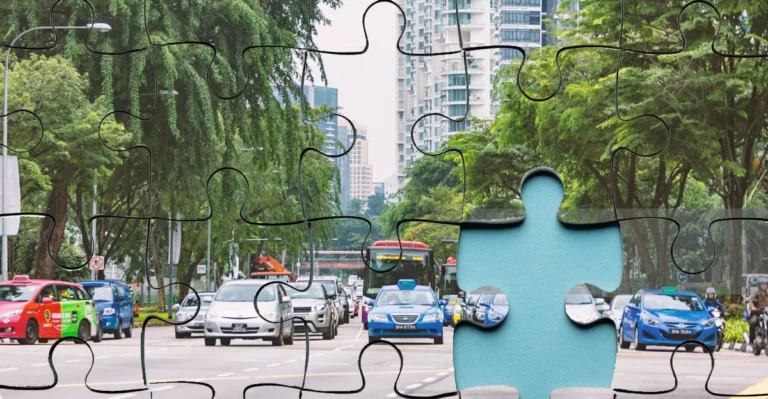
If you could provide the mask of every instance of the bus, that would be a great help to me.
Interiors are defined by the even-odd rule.
[[[367,248],[365,255],[369,267],[365,268],[363,280],[363,295],[373,300],[384,285],[396,285],[399,279],[415,279],[417,285],[423,285],[435,288],[435,283],[439,270],[433,260],[433,251],[424,243],[413,241],[384,240],[375,242]],[[400,255],[402,245],[402,259]]]
[[[453,257],[449,257],[446,262],[446,263],[440,266],[439,283],[438,285],[439,291],[438,295],[442,298],[448,295],[457,295],[460,291],[457,280],[457,270],[456,259]]]

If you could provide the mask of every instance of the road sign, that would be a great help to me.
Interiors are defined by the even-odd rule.
[[[677,277],[678,281],[678,282],[683,283],[687,282],[688,278],[688,274],[684,272],[679,272]]]
[[[16,156],[8,156],[5,162],[0,162],[0,173],[3,173],[4,165],[8,167],[5,175],[4,188],[0,186],[0,193],[4,191],[4,211],[0,208],[0,214],[21,213],[20,200],[20,186],[18,164],[18,160]],[[3,218],[5,223],[5,235],[10,236],[17,235],[20,227],[20,216]]]
[[[102,256],[94,256],[90,259],[89,263],[90,269],[96,271],[102,270],[104,267],[104,257]]]
[[[197,265],[197,274],[206,274],[206,271],[207,265]]]

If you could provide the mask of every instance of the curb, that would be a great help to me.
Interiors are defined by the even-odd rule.
[[[752,346],[745,343],[724,343],[722,348],[726,349],[743,352],[750,352],[752,351],[751,347]]]
[[[156,322],[151,322],[147,324],[146,327],[158,327],[173,326],[170,324]],[[132,328],[141,328],[143,324],[139,323],[133,323]]]

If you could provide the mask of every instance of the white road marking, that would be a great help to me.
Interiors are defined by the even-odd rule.
[[[123,399],[130,398],[136,396],[136,394],[134,393],[128,393],[130,394],[126,394],[115,396],[108,399]]]
[[[434,377],[430,377],[425,379],[421,382],[425,383],[429,383],[433,382],[438,378]]]
[[[278,366],[281,364],[277,363],[273,363],[266,366],[267,367],[273,367]]]
[[[243,370],[245,372],[251,372],[259,370],[259,368],[257,367],[253,368],[251,368]]]
[[[296,359],[291,359],[293,360],[289,360],[284,363],[293,363],[297,361]]]
[[[230,373],[226,373],[218,374],[217,377],[226,377],[231,376],[236,374],[233,372],[228,372]]]
[[[133,354],[131,353],[125,353],[117,355],[118,356],[124,357],[125,356],[130,356]]]
[[[93,359],[106,359],[112,357],[108,355],[104,355],[106,356],[98,356]]]
[[[444,376],[448,374],[447,372],[442,372],[435,374],[439,377],[440,377]]]
[[[12,367],[10,368],[0,369],[0,372],[15,371],[19,369],[16,367]]]
[[[324,365],[341,366],[345,366],[350,364],[348,363],[328,362],[312,362],[311,365]]]
[[[49,364],[47,363],[39,363],[37,364],[32,365],[29,367],[41,367],[46,366]]]
[[[452,367],[448,369],[449,372],[453,372],[454,370],[454,368]]]
[[[172,386],[168,386],[157,388],[150,390],[152,392],[158,392],[167,390],[172,389],[175,387],[171,385]]]
[[[67,360],[66,363],[71,363],[80,362],[84,360],[82,359],[73,359],[71,360]]]
[[[414,384],[407,386],[406,389],[415,389],[421,386],[423,384]]]
[[[161,348],[156,351],[165,351],[169,349],[167,348]]]
[[[388,394],[387,396],[388,398],[392,398],[397,396],[397,394],[393,392],[393,393]]]
[[[361,326],[355,338],[355,340],[359,340],[359,339],[362,334],[364,330],[362,326]]]

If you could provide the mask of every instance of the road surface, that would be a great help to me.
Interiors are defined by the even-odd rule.
[[[152,382],[189,380],[209,383],[216,389],[216,398],[242,398],[245,386],[260,383],[302,385],[305,344],[298,336],[293,346],[273,347],[267,342],[234,340],[230,347],[205,347],[201,338],[175,340],[172,327],[156,327],[146,329],[146,352],[147,378]],[[434,345],[426,340],[397,340],[405,358],[401,378],[396,382],[400,362],[394,349],[384,345],[369,346],[361,362],[366,379],[364,391],[343,398],[381,398],[396,397],[395,389],[418,397],[456,391],[452,358],[452,329],[447,327],[445,345]],[[330,342],[312,336],[306,387],[312,389],[347,391],[363,388],[357,361],[361,348],[367,344],[367,332],[362,329],[358,318],[340,328],[338,337]],[[53,359],[58,375],[58,385],[49,391],[26,391],[0,390],[0,399],[58,398],[141,399],[150,397],[149,391],[121,394],[91,392],[83,385],[92,357],[86,346],[63,342],[56,350]],[[92,345],[96,362],[87,381],[92,388],[111,392],[143,387],[139,343],[140,329],[135,329],[133,339],[112,340],[109,335],[100,343]],[[768,357],[724,350],[716,354],[716,367],[710,382],[710,390],[726,394],[768,392]],[[670,350],[651,350],[646,351],[619,350],[613,388],[643,390],[662,390],[671,388],[675,382],[669,370]],[[6,343],[0,345],[0,384],[17,385],[48,385],[54,381],[47,359],[51,344],[22,345]],[[703,385],[710,371],[708,357],[698,349],[693,353],[679,353],[674,363],[679,380],[677,391],[665,397],[696,398],[708,397]],[[153,399],[190,398],[210,398],[210,391],[205,387],[173,382],[149,384]],[[247,390],[246,398],[298,398],[298,390],[278,387],[260,387]],[[569,388],[555,392],[553,398],[612,398],[612,391]],[[483,389],[464,390],[461,398],[482,397],[516,398],[515,391],[507,388],[495,394]],[[303,398],[329,398],[338,396],[305,392]],[[617,398],[641,396],[619,394]]]

